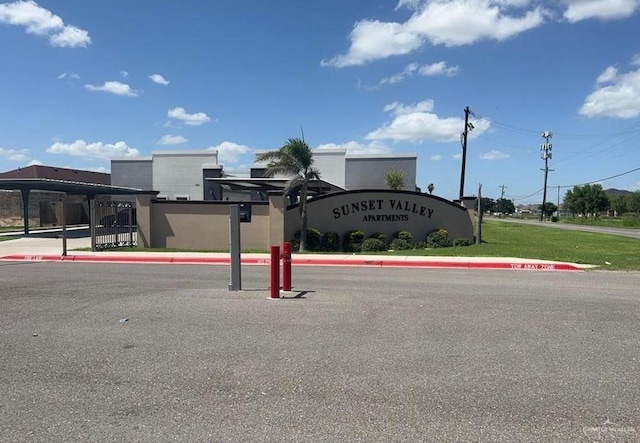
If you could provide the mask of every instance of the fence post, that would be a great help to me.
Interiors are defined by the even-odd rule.
[[[279,246],[271,246],[270,274],[270,299],[280,299],[280,284],[279,280],[280,274],[279,270],[280,260],[280,250]]]
[[[282,277],[283,275],[282,287],[283,291],[291,291],[291,264],[292,260],[291,251],[291,242],[283,242],[283,251],[282,255],[283,263]]]

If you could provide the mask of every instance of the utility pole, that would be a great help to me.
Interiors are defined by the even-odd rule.
[[[542,133],[542,137],[546,142],[540,145],[540,149],[542,152],[541,157],[545,162],[545,168],[543,169],[544,173],[544,180],[543,195],[542,208],[540,218],[541,223],[544,219],[545,205],[546,207],[547,184],[548,174],[549,170],[548,165],[548,160],[552,158],[552,144],[548,142],[551,137],[552,139],[552,133],[549,131],[545,131]]]
[[[502,200],[504,197],[504,190],[509,187],[505,185],[502,185],[498,187],[502,188],[501,189],[501,195],[500,199]]]
[[[504,199],[505,188],[509,188],[505,185],[498,186],[501,188],[501,194],[499,202],[501,202],[500,203],[497,208],[498,212],[502,213],[506,212],[504,210],[504,203],[503,199]]]
[[[466,156],[468,133],[469,131],[474,129],[473,124],[469,122],[469,115],[475,116],[468,106],[464,110],[465,114],[465,118],[464,129],[461,135],[462,153],[461,174],[460,183],[459,200],[461,204],[462,202],[464,191],[465,172],[466,164]]]

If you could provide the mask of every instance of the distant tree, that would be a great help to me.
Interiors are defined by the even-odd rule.
[[[430,183],[427,188],[427,189],[429,193],[429,194],[433,194],[433,192],[435,188],[434,184],[432,183]]]
[[[628,211],[634,212],[636,215],[640,215],[640,191],[635,191],[627,197],[627,207]]]
[[[599,184],[590,185],[576,186],[565,194],[564,205],[573,215],[578,214],[585,216],[589,214],[595,214],[596,216],[601,212],[607,210],[609,206],[609,201],[607,196]]]
[[[495,209],[495,202],[492,198],[482,197],[481,200],[481,206],[482,212],[493,212]]]
[[[501,198],[496,200],[494,207],[496,212],[504,213],[507,214],[511,214],[515,212],[515,206],[512,200]]]
[[[399,169],[393,169],[385,173],[384,179],[387,186],[391,189],[396,190],[400,190],[404,188],[406,180],[405,179],[405,174],[403,170]]]
[[[628,205],[627,200],[628,200],[627,196],[623,195],[613,195],[609,196],[609,203],[610,201],[609,209],[614,211],[615,215],[619,215],[623,214],[628,211]]]
[[[301,219],[301,227],[299,252],[305,251],[307,246],[307,199],[309,184],[313,179],[319,179],[320,175],[319,171],[313,167],[314,160],[312,151],[304,140],[297,138],[290,138],[280,149],[259,154],[256,155],[256,162],[261,163],[267,163],[265,174],[266,178],[279,174],[290,177],[284,189],[285,197],[298,191],[299,195],[299,208]]]
[[[554,203],[550,202],[545,202],[544,208],[543,209],[543,205],[539,205],[538,209],[543,212],[544,216],[548,217],[552,216],[554,212],[555,212],[559,209],[558,208]]]

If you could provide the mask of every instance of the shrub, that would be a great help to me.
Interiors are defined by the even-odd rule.
[[[427,247],[426,242],[420,241],[422,242],[416,242],[414,246],[414,249],[420,250],[422,249],[426,249]]]
[[[455,238],[453,242],[453,246],[470,246],[471,242],[466,238]]]
[[[444,229],[437,229],[429,233],[426,240],[427,247],[434,248],[447,247],[451,246],[451,242],[448,231]]]
[[[364,238],[364,232],[360,230],[348,231],[344,236],[343,243],[343,248],[345,252],[360,252]]]
[[[382,233],[375,233],[371,235],[370,236],[369,238],[377,239],[383,241],[386,245],[386,235]]]
[[[306,239],[307,243],[306,248],[309,251],[318,251],[320,248],[320,231],[314,228],[307,228],[307,235]],[[297,231],[294,235],[294,240],[292,243],[292,250],[298,250],[300,245],[301,231]]]
[[[406,250],[411,249],[412,245],[402,238],[393,238],[390,243],[389,248],[389,249],[394,250]]]
[[[551,218],[551,222],[558,222],[558,220],[559,220],[557,216],[552,216]]]
[[[377,238],[371,237],[363,241],[361,248],[361,252],[377,252],[386,251],[387,249],[385,242]]]
[[[395,233],[394,233],[392,237],[394,239],[400,239],[411,245],[413,244],[413,237],[411,233],[407,231],[399,231]]]
[[[339,235],[335,232],[328,232],[322,234],[320,240],[320,249],[323,251],[332,252],[340,250],[340,239]]]

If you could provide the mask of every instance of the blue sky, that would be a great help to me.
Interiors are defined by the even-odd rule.
[[[474,112],[467,153],[465,195],[474,195],[481,182],[484,196],[499,198],[502,191],[517,204],[541,202],[544,164],[540,157],[541,133],[552,131],[553,156],[549,164],[549,199],[555,201],[558,187],[600,181],[605,188],[640,190],[640,169],[640,151],[640,0],[354,0],[296,1],[292,0],[134,1],[41,0],[0,2],[0,51],[4,56],[0,74],[0,167],[2,171],[36,163],[55,166],[108,171],[111,156],[145,156],[158,150],[217,149],[226,170],[243,171],[253,162],[253,151],[277,148],[288,138],[300,136],[300,127],[312,149],[344,147],[352,153],[418,153],[417,185],[424,189],[434,182],[435,194],[452,199],[459,195],[461,139],[466,105]]]

